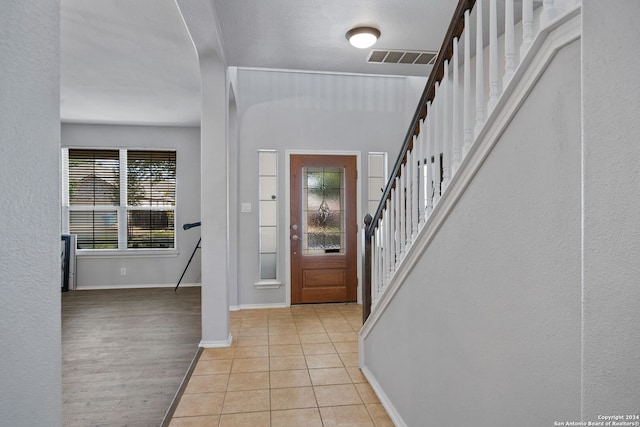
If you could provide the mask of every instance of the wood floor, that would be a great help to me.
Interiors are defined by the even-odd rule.
[[[64,427],[111,426],[159,426],[197,351],[201,335],[200,312],[200,288],[184,287],[175,292],[173,288],[85,291],[62,293],[62,321],[63,423]]]

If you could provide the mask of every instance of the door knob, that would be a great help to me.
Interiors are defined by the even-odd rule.
[[[298,235],[292,235],[291,238],[293,240],[298,240],[300,239]]]

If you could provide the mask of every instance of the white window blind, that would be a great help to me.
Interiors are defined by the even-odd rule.
[[[78,235],[78,249],[151,249],[175,247],[176,152],[172,151],[81,149],[68,149],[68,157],[66,161],[67,178],[63,181],[65,186],[63,194],[68,198],[65,205],[68,210],[68,231]],[[121,171],[126,164],[126,171]]]
[[[176,179],[176,154],[172,151],[127,151],[127,198],[128,202],[127,217],[127,248],[174,248],[175,227],[174,218]]]
[[[78,249],[118,249],[118,212],[116,208],[120,203],[120,183],[119,150],[96,150],[70,149],[68,163],[68,190],[70,211],[69,216],[69,232],[77,235]]]

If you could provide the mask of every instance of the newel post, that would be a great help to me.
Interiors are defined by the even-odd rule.
[[[362,299],[363,307],[363,323],[366,321],[371,311],[372,298],[371,293],[371,271],[372,267],[371,246],[371,235],[369,231],[373,219],[371,215],[367,214],[364,219],[364,231],[365,241],[364,254],[363,277]]]

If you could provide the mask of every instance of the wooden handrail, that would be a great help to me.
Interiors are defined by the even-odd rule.
[[[427,115],[427,104],[435,98],[436,83],[441,81],[444,75],[444,62],[452,58],[453,52],[453,40],[460,37],[465,27],[465,11],[473,9],[476,0],[459,0],[459,1],[446,34],[432,70],[420,99],[393,170],[387,183],[382,197],[374,216],[367,214],[364,220],[365,236],[365,256],[363,286],[363,321],[366,321],[371,311],[372,300],[371,293],[372,277],[371,273],[372,263],[372,250],[371,246],[372,236],[386,204],[390,200],[391,192],[395,185],[395,179],[400,173],[402,166],[406,161],[408,151],[413,149],[413,138],[420,133],[420,123]]]
[[[439,209],[443,197],[451,208],[448,186],[460,183],[456,178],[467,179],[467,156],[473,155],[474,139],[482,138],[484,130],[494,126],[499,115],[500,100],[513,95],[515,81],[528,62],[534,37],[548,33],[559,20],[559,12],[567,16],[581,6],[573,0],[546,0],[540,6],[534,35],[534,5],[532,0],[522,2],[522,41],[519,60],[516,54],[514,0],[505,0],[504,14],[498,13],[496,0],[489,1],[488,14],[483,14],[481,1],[459,0],[432,70],[428,78],[381,199],[373,216],[367,215],[365,221],[363,299],[365,318],[369,311],[369,301],[375,306],[384,301],[390,287],[399,286],[397,275],[406,260],[416,261],[413,245],[425,236],[423,232],[436,223],[430,220]],[[475,83],[472,85],[471,56],[473,47],[470,40],[475,32]],[[483,38],[485,22],[488,26],[489,38],[486,50]],[[504,45],[504,66],[501,68],[498,52]],[[486,51],[489,59],[487,79],[483,58]],[[498,41],[498,29],[502,25],[504,29],[503,42]],[[470,20],[471,12],[475,7],[474,24]],[[488,83],[489,97],[484,96]],[[464,57],[461,65],[460,48]]]
[[[363,292],[362,296],[363,312],[363,324],[367,319],[371,312],[372,299],[371,292],[371,284],[372,280],[371,269],[371,258],[372,254],[371,249],[371,239],[365,239],[365,249],[364,247],[365,264],[363,274]],[[366,214],[364,221],[365,230],[372,225],[372,217],[370,214]]]
[[[401,167],[406,161],[406,153],[413,148],[413,137],[419,133],[419,122],[427,116],[427,103],[435,98],[435,89],[436,83],[442,80],[444,73],[444,64],[446,60],[451,59],[453,52],[453,39],[461,35],[465,26],[465,21],[464,16],[466,11],[474,7],[476,0],[459,0],[458,4],[455,11],[433,67],[404,140],[402,147],[384,191],[379,205],[371,222],[366,230],[366,239],[370,240],[386,203],[390,197],[391,191],[394,187],[395,183],[395,177],[399,175]]]

